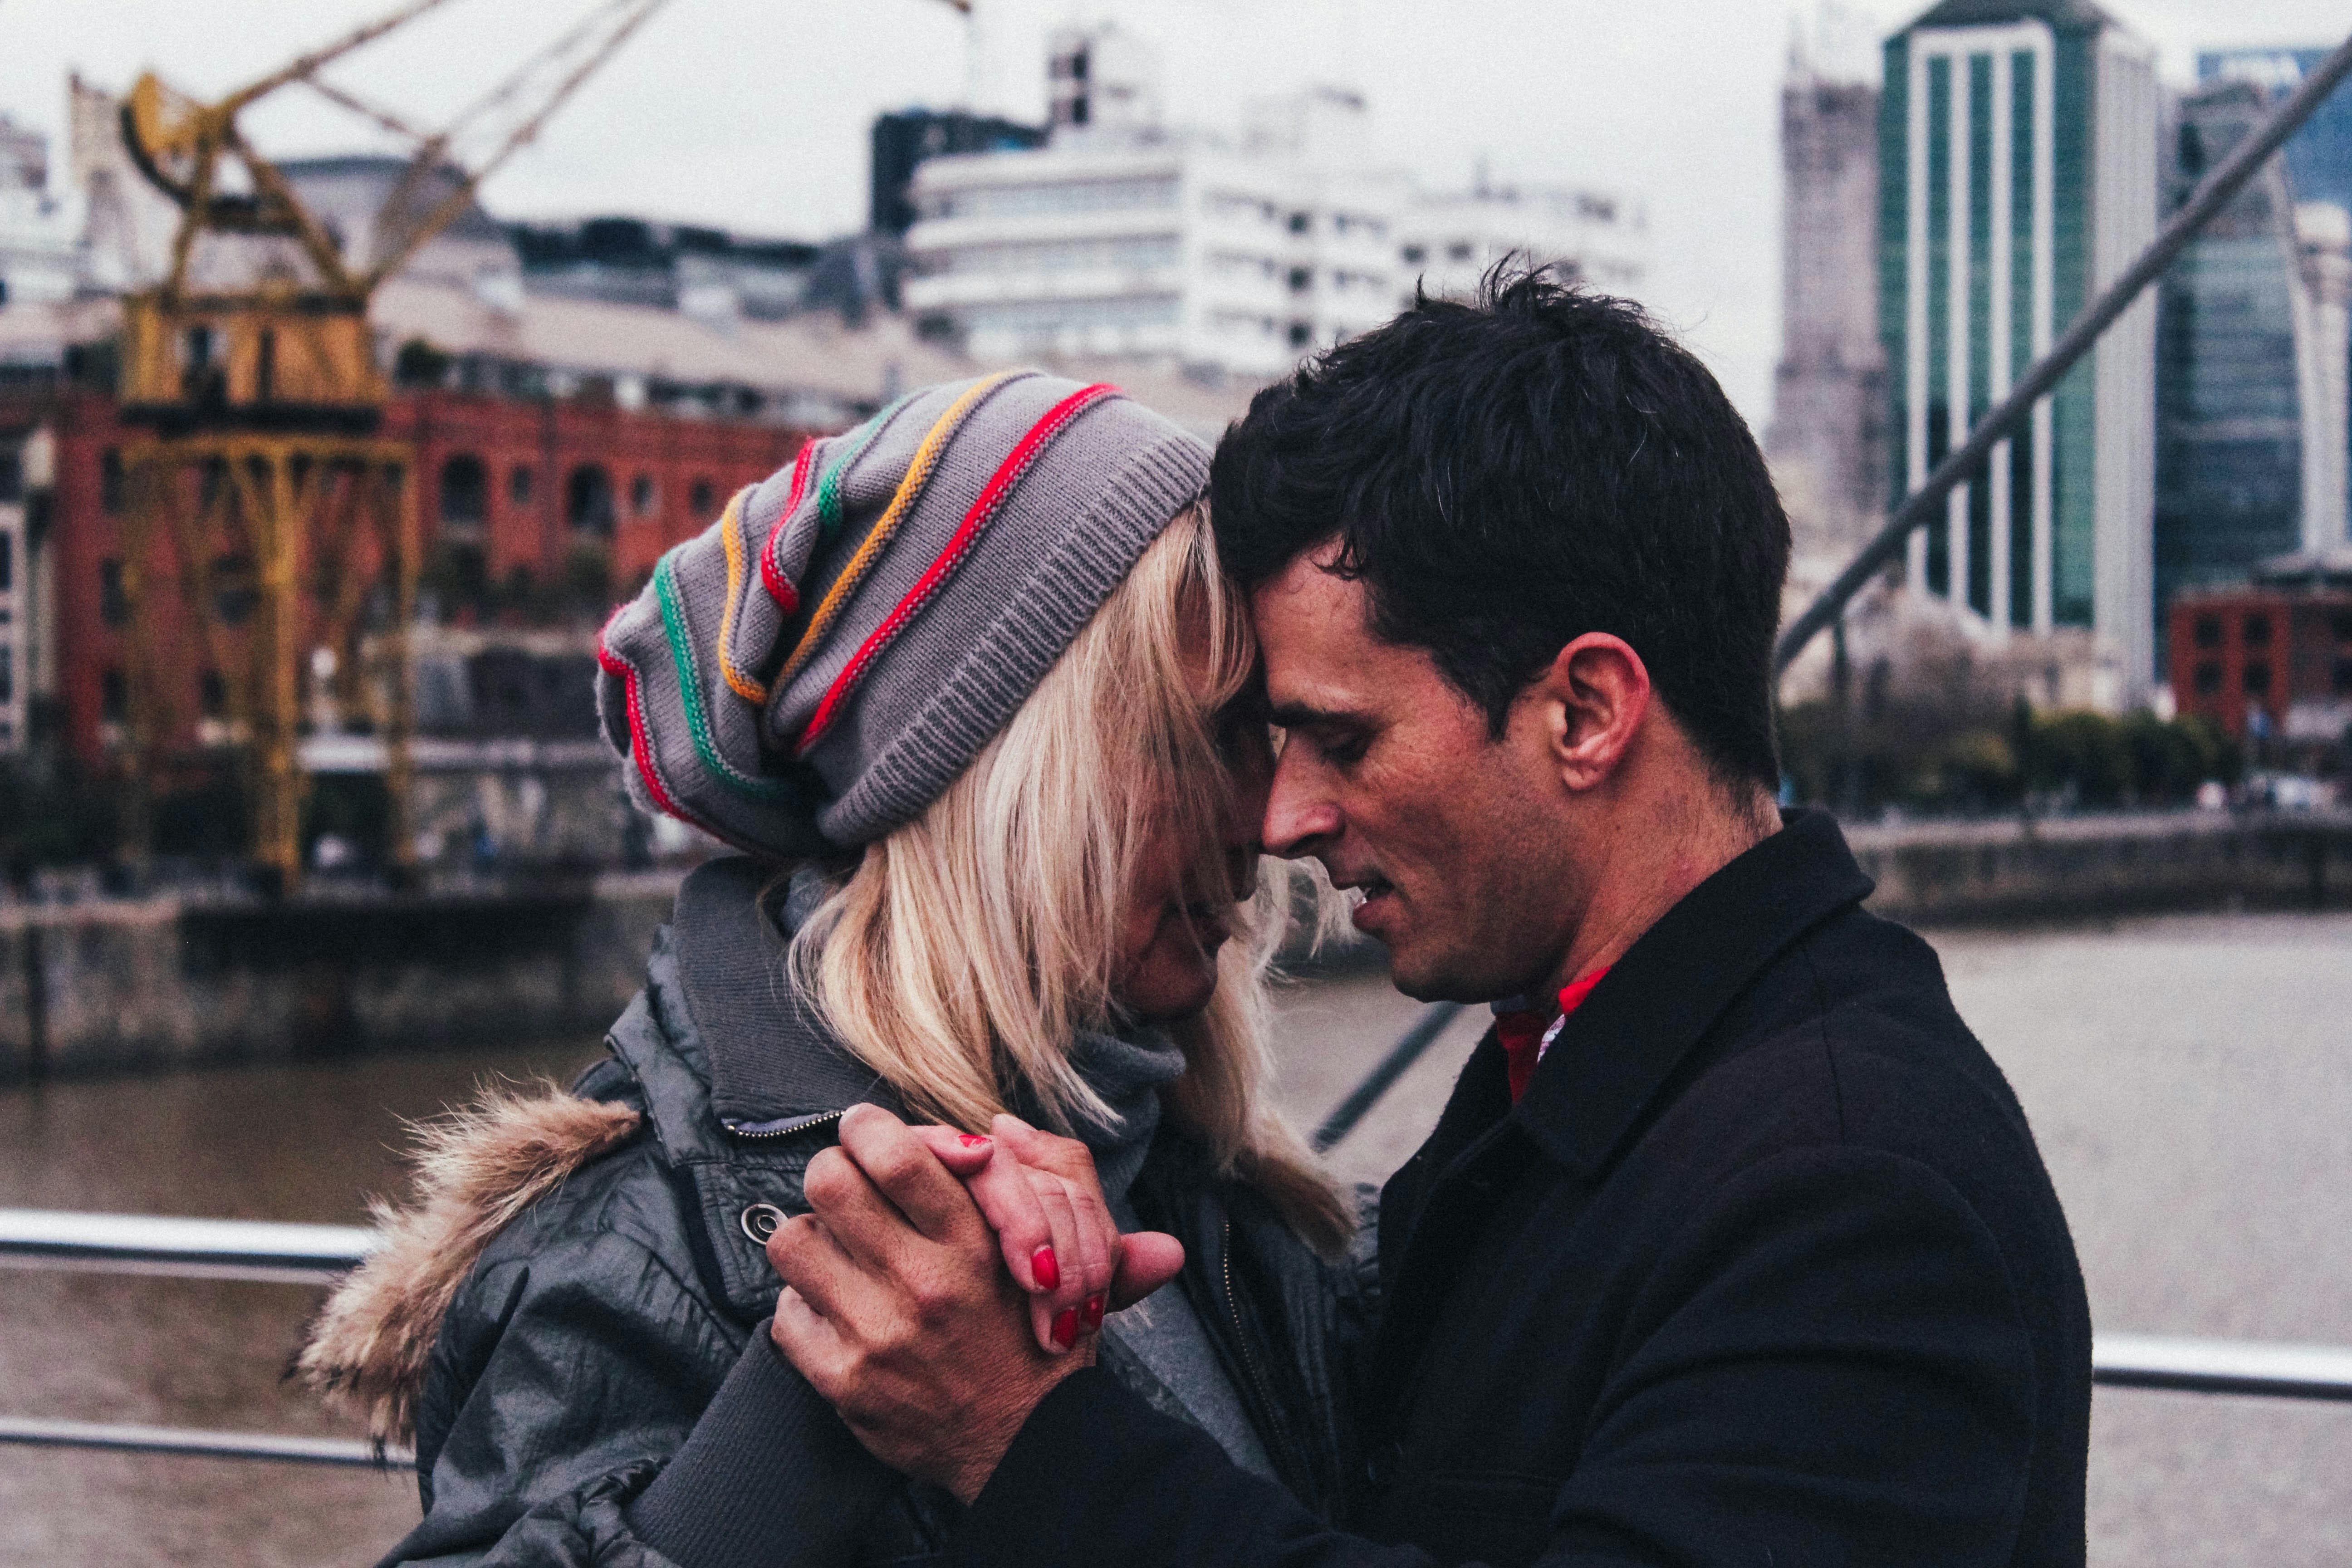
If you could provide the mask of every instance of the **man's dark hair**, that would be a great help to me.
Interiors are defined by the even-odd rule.
[[[1223,563],[1246,588],[1260,586],[1302,553],[1336,540],[1338,572],[1365,584],[1376,636],[1428,651],[1447,680],[1484,710],[1497,738],[1515,698],[1574,637],[1595,630],[1621,636],[1644,661],[1654,689],[1722,780],[1778,784],[1769,662],[1790,542],[1788,523],[1752,436],[1709,372],[1631,303],[1497,267],[1471,304],[1422,297],[1389,324],[1328,351],[1257,396],[1218,448],[1210,482],[1214,531]]]

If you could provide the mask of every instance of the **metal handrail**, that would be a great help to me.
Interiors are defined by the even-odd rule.
[[[386,1468],[414,1466],[414,1453],[407,1449],[388,1447],[381,1450],[363,1440],[0,1416],[0,1444],[156,1453],[241,1459],[253,1459],[350,1468]]]
[[[0,1264],[165,1275],[169,1277],[278,1280],[293,1284],[331,1281],[357,1265],[379,1244],[377,1233],[365,1227],[242,1220],[0,1208]]]
[[[1462,1003],[1440,1002],[1428,1005],[1389,1051],[1327,1117],[1313,1135],[1312,1145],[1318,1153],[1327,1152],[1349,1135],[1367,1113],[1440,1037],[1462,1009]]]
[[[2237,1394],[2352,1403],[2352,1347],[2113,1333],[2095,1334],[2093,1355],[2094,1382],[2102,1385],[2215,1394]]]

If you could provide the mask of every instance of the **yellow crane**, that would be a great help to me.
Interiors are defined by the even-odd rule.
[[[378,434],[388,390],[367,322],[373,291],[471,205],[483,179],[537,135],[551,115],[667,0],[601,0],[439,130],[429,131],[321,75],[324,68],[450,1],[412,1],[211,103],[177,92],[152,73],[140,77],[121,107],[121,132],[132,162],[182,209],[163,279],[122,302],[122,416],[152,432],[121,452],[125,492],[122,590],[129,612],[126,847],[137,857],[148,850],[155,775],[172,729],[168,648],[145,602],[154,566],[165,561],[218,683],[226,734],[242,748],[256,867],[284,889],[300,879],[302,664],[306,647],[335,654],[331,702],[341,714],[364,717],[383,739],[395,865],[413,856],[402,813],[408,783],[414,685],[405,644],[419,570],[419,479],[409,447]],[[268,95],[299,86],[404,141],[412,155],[371,226],[371,254],[357,257],[239,128],[240,113]],[[372,599],[383,631],[383,690],[373,702],[357,655]]]

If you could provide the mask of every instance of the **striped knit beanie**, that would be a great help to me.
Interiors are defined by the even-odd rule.
[[[664,555],[645,589],[608,622],[600,643],[599,710],[605,737],[625,759],[631,793],[644,808],[674,816],[756,856],[787,861],[870,842],[919,815],[999,732],[1163,527],[1206,487],[1207,445],[1112,389],[1021,370],[915,391],[847,434],[809,443],[787,468],[733,497],[715,525]]]

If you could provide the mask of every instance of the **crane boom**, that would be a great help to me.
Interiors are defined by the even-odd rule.
[[[173,581],[220,679],[229,733],[237,734],[253,816],[253,858],[266,879],[290,889],[301,873],[301,662],[323,648],[349,673],[334,700],[365,716],[383,739],[394,869],[410,853],[404,827],[414,682],[404,645],[418,581],[420,538],[415,450],[377,434],[388,390],[366,316],[374,290],[471,205],[485,177],[538,136],[551,116],[668,0],[593,0],[586,14],[436,132],[323,78],[324,68],[449,3],[408,1],[210,103],[143,75],[119,115],[128,152],[143,174],[182,208],[165,278],[123,300],[121,411],[157,433],[124,448],[123,590],[131,608],[127,637],[126,849],[143,857],[149,785],[173,732],[165,688],[180,664],[140,606],[155,584]],[[368,226],[371,255],[345,255],[343,238],[307,205],[294,182],[243,134],[240,113],[276,90],[300,84],[409,144],[408,163]],[[389,591],[381,642],[388,694],[372,705],[359,677],[362,610],[376,584]],[[226,583],[250,584],[250,605],[230,620]],[[484,153],[467,168],[455,154],[461,135],[478,134]]]

